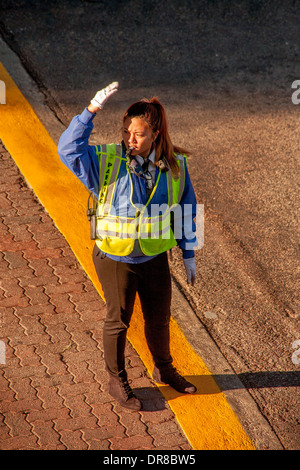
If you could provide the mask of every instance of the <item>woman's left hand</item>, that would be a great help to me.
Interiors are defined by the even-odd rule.
[[[118,82],[114,82],[109,85],[103,89],[97,92],[95,96],[91,101],[92,106],[96,109],[103,109],[104,106],[107,101],[112,95],[118,91],[119,84]]]
[[[196,279],[196,267],[195,258],[193,257],[194,258],[183,259],[184,265],[186,270],[187,278],[187,282],[193,286],[194,286]]]

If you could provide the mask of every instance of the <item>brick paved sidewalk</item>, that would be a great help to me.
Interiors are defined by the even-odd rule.
[[[144,411],[132,412],[121,407],[106,391],[107,377],[104,367],[102,344],[102,328],[105,315],[105,305],[73,254],[69,246],[26,183],[8,152],[0,141],[0,260],[0,346],[5,345],[6,361],[0,365],[0,449],[26,450],[31,449],[86,449],[119,450],[139,449],[156,450],[178,450],[191,448],[167,403],[148,376],[139,357],[129,343],[127,346],[128,374],[137,395],[144,402]]]

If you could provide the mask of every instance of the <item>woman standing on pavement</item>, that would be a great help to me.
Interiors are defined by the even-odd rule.
[[[172,145],[168,132],[165,109],[157,98],[139,101],[130,106],[124,115],[122,126],[122,143],[92,146],[88,142],[93,126],[92,122],[97,112],[101,110],[106,102],[118,89],[118,83],[114,82],[96,94],[87,108],[80,115],[75,116],[59,141],[58,152],[62,161],[85,185],[98,199],[93,260],[107,302],[107,315],[104,326],[103,337],[105,365],[109,375],[109,392],[122,406],[135,410],[141,409],[142,405],[129,385],[125,368],[125,344],[136,295],[139,294],[145,322],[145,337],[154,362],[153,379],[157,382],[167,383],[181,393],[195,393],[196,387],[181,377],[172,364],[169,330],[171,295],[171,281],[167,255],[167,250],[178,244],[182,251],[188,282],[194,284],[196,273],[196,268],[193,248],[197,245],[193,218],[196,214],[196,201],[182,150]]]

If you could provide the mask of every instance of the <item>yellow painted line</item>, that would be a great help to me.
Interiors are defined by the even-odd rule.
[[[0,62],[0,79],[6,84],[6,105],[0,105],[0,137],[23,175],[69,244],[74,253],[103,299],[103,293],[92,263],[92,251],[94,243],[89,239],[89,225],[85,214],[88,192],[72,173],[62,164],[58,156],[56,146],[49,134],[2,64]],[[176,322],[171,320],[171,347],[175,365],[182,374],[189,377],[198,388],[198,394],[182,396],[168,386],[161,386],[160,388],[193,448],[197,450],[247,450],[255,449],[250,439],[202,360],[192,349]],[[132,323],[129,329],[128,338],[147,368],[151,373],[153,365],[144,337],[142,316],[139,299],[137,299]]]

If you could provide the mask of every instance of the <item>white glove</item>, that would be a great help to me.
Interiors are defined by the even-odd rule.
[[[187,278],[187,282],[193,286],[194,286],[196,278],[196,267],[195,258],[193,257],[194,258],[183,259],[184,265],[186,270]]]
[[[115,93],[118,91],[119,83],[117,82],[113,82],[105,88],[97,92],[95,96],[91,101],[92,105],[101,109],[102,109],[107,100]]]

